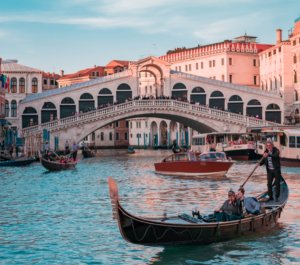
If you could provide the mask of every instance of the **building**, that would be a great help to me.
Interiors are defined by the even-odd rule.
[[[63,70],[61,70],[61,76],[58,80],[57,78],[58,86],[58,87],[62,87],[77,83],[79,83],[91,80],[99,77],[104,76],[104,67],[102,66],[95,66],[90,68],[84,69],[72,74],[69,74],[65,75]]]
[[[43,77],[43,71],[34,68],[19,64],[17,60],[2,60],[1,69],[2,73],[6,75],[8,79],[8,87],[6,88],[5,103],[5,116],[8,122],[10,122],[13,128],[17,129],[19,126],[18,106],[20,101],[28,95],[42,92]],[[33,119],[24,120],[28,123],[33,125],[37,122]],[[26,116],[26,113],[23,114]]]
[[[256,42],[256,37],[245,34],[232,40],[225,40],[222,42],[189,48],[177,48],[173,50],[169,50],[165,55],[158,57],[170,63],[173,70],[210,78],[227,82],[259,88],[260,83],[259,72],[259,53],[273,46],[269,44],[261,44]]]
[[[43,80],[42,89],[43,91],[58,88],[58,84],[57,80],[62,77],[61,76],[55,73],[43,72],[42,76]]]
[[[130,62],[129,61],[117,60],[112,60],[105,66],[104,71],[104,75],[109,75],[124,71],[124,70],[128,69],[128,67]]]
[[[285,102],[285,116],[288,123],[300,123],[300,115],[299,117],[300,103],[299,99],[300,97],[300,43],[300,17],[295,20],[293,29],[291,29],[287,40],[282,40],[282,29],[276,29],[276,44],[268,49],[265,50],[260,53],[260,68],[261,84],[260,86],[262,90],[275,91],[283,97]]]

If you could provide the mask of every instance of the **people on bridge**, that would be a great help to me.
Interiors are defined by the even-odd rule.
[[[276,203],[279,200],[280,192],[281,167],[280,162],[280,154],[279,150],[276,147],[275,148],[271,139],[268,139],[266,143],[266,149],[263,155],[264,159],[260,162],[260,166],[261,165],[265,164],[267,172],[267,178],[268,196],[269,196],[268,200],[273,200],[273,192],[272,185],[274,178],[275,180],[275,199]]]

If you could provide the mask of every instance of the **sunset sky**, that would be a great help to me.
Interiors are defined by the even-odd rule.
[[[68,73],[96,65],[106,65],[111,59],[128,60],[137,60],[152,55],[157,56],[165,54],[167,50],[179,47],[190,47],[218,42],[245,34],[258,37],[260,43],[275,43],[275,30],[280,27],[283,31],[283,39],[287,38],[288,32],[293,26],[295,19],[300,16],[300,5],[298,0],[209,0],[120,0],[116,1],[104,0],[12,0],[8,1],[2,1],[0,19],[0,56],[4,59],[17,59],[19,63],[46,71],[57,72],[61,69]]]

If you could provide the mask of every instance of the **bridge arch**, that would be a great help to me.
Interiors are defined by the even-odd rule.
[[[162,146],[167,146],[168,144],[168,126],[165,120],[162,120],[160,123],[159,128],[160,134],[159,141],[159,145]]]
[[[98,98],[98,107],[103,106],[107,106],[109,104],[113,104],[113,96],[111,90],[107,88],[103,88],[99,91]]]
[[[248,102],[246,110],[246,115],[249,116],[257,117],[261,119],[262,117],[262,106],[260,101],[256,99],[253,99]]]
[[[150,138],[151,136],[150,143],[151,141],[151,146],[158,146],[158,127],[156,122],[154,121],[153,120],[150,126],[151,130],[151,134]]]
[[[117,87],[116,96],[117,103],[124,103],[126,100],[131,99],[132,99],[132,92],[131,88],[128,84],[124,83],[122,83]]]
[[[199,103],[201,105],[206,105],[206,94],[205,90],[201,87],[194,87],[191,92],[190,98],[190,102],[193,103]]]
[[[60,106],[60,119],[72,116],[74,116],[76,112],[76,105],[74,101],[71,97],[66,97],[62,99]]]
[[[209,106],[210,108],[214,108],[222,110],[226,109],[225,108],[225,99],[223,93],[220,91],[216,90],[211,93],[209,101]]]
[[[52,121],[57,119],[57,110],[55,105],[51,102],[45,102],[43,105],[41,112],[41,123],[44,123]]]
[[[280,107],[276,104],[269,104],[266,109],[265,118],[267,121],[278,122],[276,123],[281,123],[281,112]]]
[[[38,114],[36,109],[32,107],[26,107],[23,112],[22,117],[22,127],[24,128],[36,125],[38,124]]]
[[[234,95],[229,98],[228,107],[228,111],[231,112],[239,114],[243,114],[243,108],[244,104],[242,98],[238,95]]]
[[[173,86],[172,91],[172,98],[175,99],[182,100],[186,100],[187,98],[187,86],[186,88],[185,84],[181,83],[177,83]]]
[[[81,95],[79,101],[79,112],[82,113],[90,111],[95,109],[95,101],[93,97],[90,93],[85,93]]]

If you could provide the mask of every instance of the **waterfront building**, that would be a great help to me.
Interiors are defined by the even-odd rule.
[[[105,66],[104,71],[104,75],[109,75],[114,74],[120,72],[121,72],[128,69],[130,63],[129,61],[119,60],[112,60]]]
[[[57,81],[61,76],[55,73],[43,72],[42,76],[43,80],[42,89],[43,91],[48,90],[54,89],[58,88],[58,83]]]
[[[177,48],[173,50],[169,50],[165,55],[159,57],[159,58],[168,62],[171,64],[171,69],[177,71],[210,78],[236,84],[244,85],[252,87],[259,88],[260,83],[259,70],[259,53],[264,50],[273,46],[269,44],[261,44],[256,41],[257,37],[245,35],[236,38],[233,40],[225,40],[222,42],[189,48]]]
[[[64,70],[61,70],[61,76],[58,80],[57,78],[58,87],[63,87],[78,83],[86,82],[87,81],[100,77],[104,75],[104,67],[102,66],[96,66],[96,65],[93,67],[84,69],[71,74],[64,74]]]
[[[285,105],[285,116],[288,122],[293,124],[300,123],[300,118],[299,113],[300,107],[300,103],[299,99],[300,95],[300,84],[299,80],[300,66],[300,18],[296,18],[293,29],[289,32],[288,39],[284,40],[282,38],[282,29],[276,29],[276,45],[260,53],[260,59],[261,65],[260,69],[261,81],[261,90],[275,91],[281,95],[284,99]]]

